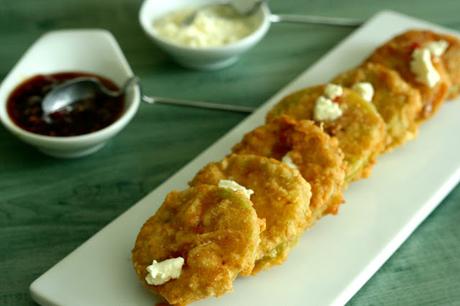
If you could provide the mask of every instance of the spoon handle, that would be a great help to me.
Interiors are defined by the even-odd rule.
[[[306,15],[299,15],[277,14],[272,14],[270,17],[270,21],[273,23],[278,23],[282,22],[291,23],[315,24],[329,26],[355,27],[361,26],[364,22],[360,20],[346,18],[336,17],[329,17]]]
[[[155,97],[143,95],[142,100],[150,104],[155,104],[155,103],[172,105],[181,106],[202,108],[209,109],[225,111],[237,112],[242,113],[252,113],[255,109],[254,107],[246,106],[235,105],[215,103],[202,101],[198,101],[178,99],[162,97]]]

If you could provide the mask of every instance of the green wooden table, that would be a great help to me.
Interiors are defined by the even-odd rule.
[[[99,152],[89,157],[73,160],[57,160],[40,154],[11,136],[4,128],[0,128],[0,305],[35,305],[28,294],[28,286],[32,281],[174,173],[243,119],[245,115],[176,107],[142,105],[136,117],[124,131]],[[29,46],[42,34],[51,30],[66,28],[105,28],[113,33],[122,47],[133,69],[142,79],[146,91],[157,95],[258,106],[310,65],[342,39],[351,33],[351,29],[314,26],[275,25],[260,45],[249,53],[237,64],[225,70],[214,72],[198,72],[184,69],[175,65],[144,36],[136,20],[141,0],[20,0],[0,0],[0,80],[4,77]],[[457,187],[351,301],[349,305],[460,305],[460,200],[460,187]],[[455,0],[391,1],[364,0],[332,1],[270,0],[272,10],[281,13],[300,13],[360,18],[365,19],[381,9],[392,9],[440,24],[460,31],[460,2]]]

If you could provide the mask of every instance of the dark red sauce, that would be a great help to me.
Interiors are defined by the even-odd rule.
[[[115,98],[98,95],[74,103],[70,109],[56,112],[50,115],[51,122],[46,122],[42,117],[41,103],[46,94],[56,86],[66,81],[79,77],[94,77],[98,79],[108,88],[113,90],[117,90],[118,86],[108,79],[97,75],[87,73],[75,72],[66,72],[46,75],[37,75],[21,83],[10,95],[7,102],[7,106],[8,114],[16,125],[30,132],[43,135],[52,136],[75,136],[89,133],[100,130],[108,126],[117,120],[122,114],[124,107],[124,96]]]

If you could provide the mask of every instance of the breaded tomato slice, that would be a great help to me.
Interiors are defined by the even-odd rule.
[[[435,37],[430,31],[411,30],[398,35],[375,50],[367,60],[367,62],[379,63],[398,72],[404,80],[420,92],[423,106],[418,116],[418,120],[423,121],[429,118],[437,112],[444,101],[447,97],[451,83],[449,75],[441,58],[431,53],[431,63],[438,75],[439,80],[431,85],[423,81],[423,77],[427,74],[418,75],[416,71],[413,67],[414,55],[417,52],[424,49],[431,43],[436,41]]]
[[[344,154],[344,160],[346,164],[346,182],[350,182],[363,178],[368,177],[379,153],[383,150],[385,142],[385,126],[381,117],[377,112],[374,106],[366,101],[355,92],[347,88],[343,88],[343,94],[335,100],[342,112],[341,116],[333,120],[321,121],[315,120],[315,109],[318,99],[325,94],[326,85],[321,85],[304,89],[293,93],[284,98],[276,105],[270,111],[267,116],[267,121],[269,122],[278,117],[285,115],[298,119],[314,120],[317,125],[321,126],[326,133],[333,137],[337,138],[340,147]]]
[[[174,191],[168,194],[163,204],[153,216],[147,220],[138,234],[132,254],[132,259],[136,273],[147,288],[163,296],[170,304],[185,305],[197,300],[213,296],[219,296],[232,290],[232,283],[239,274],[244,272],[248,274],[253,268],[257,253],[263,221],[258,218],[250,200],[240,193],[219,187],[206,185],[200,185],[181,192]],[[172,279],[161,285],[151,285],[147,283],[147,267],[155,260],[159,262],[174,258],[184,258],[184,263],[178,279]]]
[[[350,88],[362,86],[363,83],[371,83],[373,90],[373,96],[371,102],[374,105],[384,121],[386,126],[386,132],[385,151],[388,151],[414,138],[417,134],[418,126],[417,121],[417,117],[422,107],[420,93],[401,78],[397,72],[379,64],[369,63],[341,74],[335,78],[332,82]]]
[[[342,192],[345,178],[345,165],[343,161],[343,154],[338,145],[337,139],[331,137],[311,121],[307,120],[298,120],[285,116],[281,116],[261,126],[246,134],[241,142],[234,146],[232,151],[236,154],[253,154],[272,158],[290,163],[297,167],[304,178],[311,185],[312,195],[310,206],[314,220],[321,218],[326,213],[336,214],[339,206],[343,201],[343,196]]]
[[[254,192],[250,197],[259,218],[266,219],[266,229],[262,233],[256,263],[253,274],[277,264],[281,264],[287,257],[290,250],[310,223],[311,213],[309,208],[311,195],[310,186],[303,178],[297,169],[291,167],[274,159],[253,155],[231,155],[220,162],[212,163],[203,168],[190,183],[193,187],[202,184],[220,185],[222,181],[231,181]]]

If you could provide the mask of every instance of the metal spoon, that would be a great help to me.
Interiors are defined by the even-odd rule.
[[[79,101],[99,95],[106,95],[112,97],[117,97],[125,93],[129,87],[140,83],[137,77],[130,77],[119,90],[111,90],[105,87],[97,78],[89,77],[79,77],[63,83],[57,86],[48,93],[43,99],[42,104],[43,119],[48,123],[52,122],[50,115],[61,110],[71,108],[71,105]],[[246,113],[250,113],[254,111],[254,107],[215,103],[202,101],[195,101],[142,95],[142,100],[150,104],[156,103],[183,106],[237,112]]]
[[[221,7],[224,8],[226,7],[231,9],[235,14],[236,18],[241,18],[253,15],[265,1],[266,0],[247,1],[249,0],[232,0],[217,4],[208,4],[201,7],[195,10],[188,16],[182,20],[181,25],[182,27],[186,27],[192,25],[199,13],[201,11],[205,10],[209,8],[217,8]]]
[[[281,14],[271,14],[269,18],[270,22],[275,23],[289,23],[310,24],[314,24],[327,26],[349,27],[353,28],[361,26],[364,22],[364,21],[356,19],[337,17],[316,16],[312,15],[303,15]]]
[[[348,18],[307,15],[281,14],[270,14],[269,19],[271,23],[280,23],[284,22],[289,23],[312,24],[327,26],[356,27],[361,26],[364,22],[360,20]],[[252,0],[252,2],[247,0],[231,0],[220,4],[209,4],[199,8],[194,11],[181,22],[182,27],[190,26],[194,21],[201,10],[213,7],[231,7],[238,17],[245,17],[250,16],[255,13],[266,0]]]

